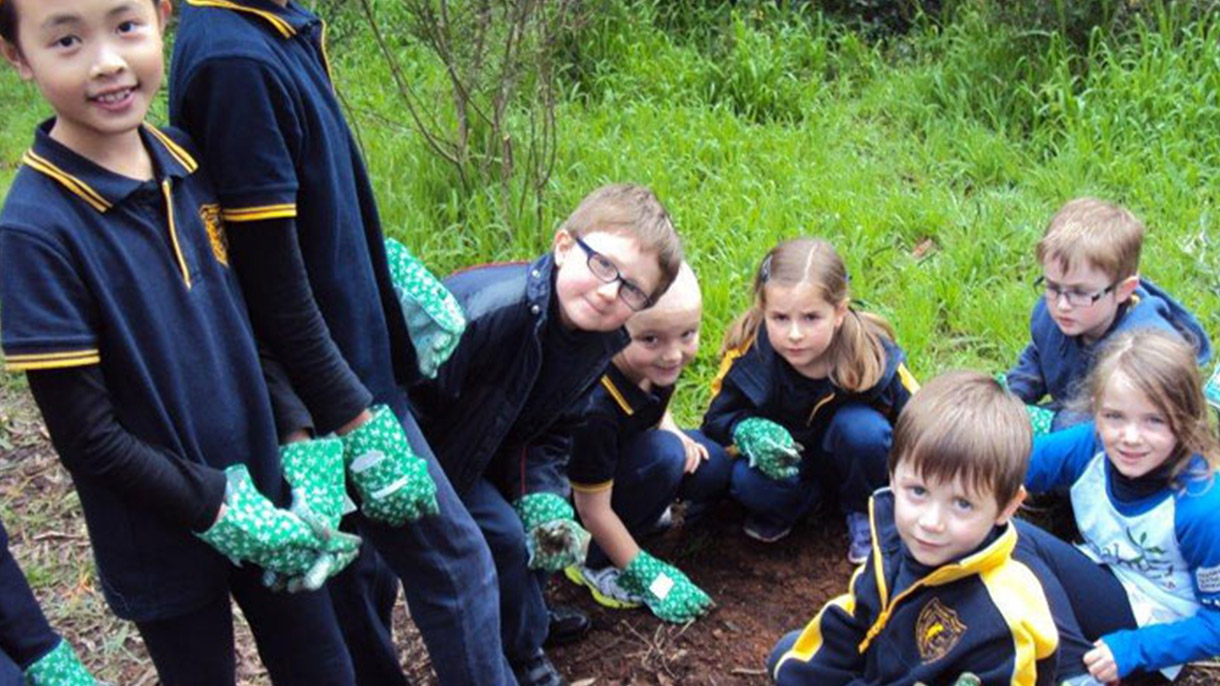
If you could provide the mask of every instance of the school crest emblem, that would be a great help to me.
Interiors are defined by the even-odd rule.
[[[227,251],[227,242],[219,205],[215,204],[203,204],[199,210],[199,215],[207,231],[210,246],[215,257],[223,266],[229,266]]]
[[[922,660],[926,663],[933,662],[945,656],[957,645],[967,628],[955,611],[941,603],[938,598],[934,598],[921,609],[915,625],[916,643]]]

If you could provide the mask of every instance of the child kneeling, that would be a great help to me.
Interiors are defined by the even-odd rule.
[[[1025,495],[1022,485],[1031,445],[1031,428],[1020,402],[995,381],[977,373],[960,371],[937,376],[912,398],[898,420],[888,466],[892,485],[875,493],[871,501],[872,553],[851,579],[849,592],[830,601],[803,631],[786,634],[773,651],[767,667],[776,684],[841,684],[863,682],[874,684],[950,683],[963,672],[972,672],[985,684],[1050,684],[1085,671],[1077,661],[1087,648],[1063,591],[1042,560],[1024,524],[1011,519]]]

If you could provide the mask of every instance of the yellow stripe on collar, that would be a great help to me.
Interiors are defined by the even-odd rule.
[[[296,34],[296,30],[286,21],[280,17],[270,12],[249,7],[225,0],[186,0],[189,5],[204,7],[212,7],[249,13],[260,17],[269,23],[285,38],[291,38]]]
[[[198,168],[198,164],[190,154],[168,136],[155,127],[144,123],[144,129],[148,132],[161,143],[175,160],[185,168],[190,173],[194,173]]]
[[[29,150],[23,155],[22,162],[33,169],[44,174],[61,184],[64,188],[77,195],[96,210],[104,213],[113,206],[107,199],[85,182],[63,170],[44,158]]]
[[[600,382],[601,384],[613,398],[626,415],[631,416],[634,414],[634,410],[627,401],[621,392],[614,384],[608,375],[602,375]]]

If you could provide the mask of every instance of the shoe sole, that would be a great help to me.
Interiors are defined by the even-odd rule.
[[[573,583],[588,589],[594,599],[598,604],[611,609],[634,609],[642,606],[642,603],[634,603],[617,599],[606,595],[585,579],[576,566],[569,566],[564,569],[565,576]]]
[[[791,533],[791,529],[786,530],[776,535],[768,537],[743,526],[742,530],[745,535],[753,540],[765,543],[772,543],[777,542],[785,538]]]

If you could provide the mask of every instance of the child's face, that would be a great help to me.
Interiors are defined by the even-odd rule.
[[[671,386],[676,382],[682,370],[695,356],[698,350],[701,315],[701,306],[696,303],[684,307],[646,310],[631,317],[626,325],[632,341],[616,359],[616,364],[625,375],[638,385],[645,381],[651,386]]]
[[[652,294],[661,282],[661,269],[656,253],[642,251],[637,239],[622,234],[597,231],[587,234],[581,238],[590,250],[581,246],[571,234],[562,230],[556,234],[553,250],[557,272],[555,286],[562,323],[566,328],[589,331],[611,331],[622,326],[634,312],[618,294],[624,284],[632,285],[647,294]],[[590,270],[589,263],[592,259],[602,261],[604,267],[614,267],[620,278],[604,281]]]
[[[162,31],[170,10],[168,0],[153,3],[146,0],[3,0],[17,3],[19,47],[5,44],[3,53],[25,79],[34,81],[58,115],[51,136],[75,150],[96,149],[105,139],[136,131],[163,80]]]
[[[1106,383],[1096,410],[1096,425],[1108,458],[1119,472],[1129,478],[1137,478],[1157,469],[1169,459],[1178,444],[1168,418],[1144,393],[1134,386],[1122,372],[1115,372]]]
[[[1065,336],[1082,336],[1086,342],[1093,342],[1101,338],[1113,323],[1119,306],[1128,299],[1138,283],[1138,279],[1130,278],[1116,283],[1110,276],[1091,265],[1078,264],[1065,271],[1057,258],[1051,257],[1043,266],[1045,295],[1049,313]],[[1089,304],[1073,305],[1068,298],[1088,300]]]
[[[926,566],[937,567],[960,558],[976,549],[995,526],[1004,524],[1011,518],[1024,496],[1023,491],[1002,509],[992,492],[976,492],[963,484],[959,477],[950,482],[928,480],[917,474],[908,461],[900,461],[891,477],[891,485],[895,499],[895,520],[901,539],[916,560]]]
[[[847,311],[847,302],[835,306],[823,299],[819,290],[808,282],[791,285],[771,284],[764,286],[764,318],[767,334],[775,351],[801,374],[810,378],[824,378],[829,374],[828,361],[825,354],[830,347]]]

